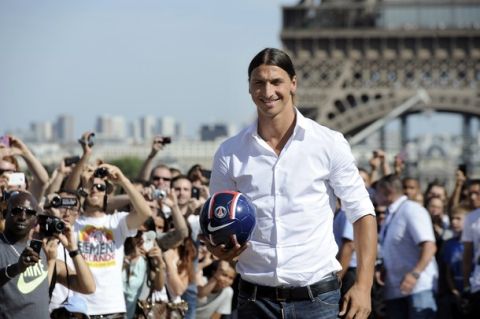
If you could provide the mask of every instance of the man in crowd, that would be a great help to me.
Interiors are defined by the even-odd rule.
[[[95,281],[90,269],[83,258],[78,249],[78,241],[72,228],[81,212],[81,202],[79,196],[70,192],[61,191],[63,192],[48,194],[44,206],[44,208],[47,214],[61,219],[66,225],[66,230],[65,234],[58,234],[61,241],[58,245],[56,255],[58,259],[66,263],[69,267],[73,269],[83,277],[87,278],[89,282],[94,288],[91,292],[95,292]],[[72,282],[65,285],[55,285],[51,297],[49,307],[50,312],[57,308],[61,307],[61,304],[68,298],[72,297],[73,293],[72,289]]]
[[[170,169],[166,165],[160,164],[156,166],[152,169],[152,163],[154,158],[159,151],[163,149],[168,140],[168,138],[157,136],[153,139],[151,151],[147,158],[143,164],[138,176],[139,180],[145,181],[149,180],[157,189],[167,192],[170,188],[172,176]]]
[[[472,180],[468,188],[471,207],[475,209],[465,217],[463,232],[461,238],[464,245],[463,262],[463,270],[464,292],[469,297],[472,308],[471,314],[478,314],[480,310],[480,180]]]
[[[43,251],[37,254],[29,245],[29,234],[36,223],[39,207],[36,200],[30,193],[23,192],[10,196],[5,216],[5,230],[0,236],[0,318],[23,318],[27,319],[37,318],[44,319],[49,318],[48,305],[48,284],[47,260]]]
[[[37,222],[37,215],[40,209],[34,197],[29,192],[19,192],[11,195],[8,201],[6,213],[6,227],[4,233],[0,235],[0,266],[2,271],[0,277],[0,318],[48,318],[49,279],[54,277],[57,282],[76,291],[87,294],[95,292],[95,285],[90,272],[79,255],[74,242],[70,225],[65,229],[63,237],[58,237],[64,244],[70,254],[74,253],[75,267],[67,271],[67,267],[63,261],[57,259],[55,240],[51,234],[46,234],[40,227],[40,232],[35,232],[35,237],[42,238],[45,251],[41,250],[36,251],[30,247],[33,240],[29,241],[31,231]],[[42,247],[41,240],[38,249]]]
[[[386,219],[380,233],[380,238],[384,269],[385,269],[384,287],[387,313],[387,317],[392,319],[399,318],[434,318],[437,308],[434,296],[435,284],[438,277],[438,271],[435,259],[436,246],[431,219],[426,209],[419,204],[407,198],[403,193],[402,182],[398,176],[392,174],[384,177],[377,182],[376,200],[379,205],[387,205]]]
[[[150,217],[151,211],[144,198],[118,168],[112,165],[102,164],[88,180],[84,188],[86,195],[84,206],[84,214],[78,218],[75,224],[75,229],[77,236],[79,249],[93,273],[97,287],[96,292],[91,295],[84,296],[87,302],[90,318],[124,318],[126,310],[122,284],[122,269],[124,254],[123,244],[126,238],[135,236],[138,228]],[[134,209],[131,213],[119,212],[106,215],[107,191],[109,182],[120,185],[128,195]]]

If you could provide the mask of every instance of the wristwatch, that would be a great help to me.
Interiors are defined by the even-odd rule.
[[[76,257],[80,253],[78,249],[74,250],[69,252],[69,256],[72,258]]]
[[[415,279],[419,279],[420,275],[420,273],[416,271],[412,271],[411,274]]]

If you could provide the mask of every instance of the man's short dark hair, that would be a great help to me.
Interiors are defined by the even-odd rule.
[[[480,185],[480,179],[469,179],[467,183],[468,187],[472,186],[473,185]]]
[[[9,197],[5,214],[5,216],[9,214],[12,209],[16,207],[19,203],[25,200],[27,200],[31,202],[31,204],[32,208],[36,210],[38,212],[40,209],[38,205],[38,203],[34,196],[29,192],[27,191],[19,191],[14,193]]]
[[[265,48],[256,55],[252,60],[248,68],[248,77],[249,81],[253,70],[261,65],[269,65],[276,66],[282,69],[289,74],[291,80],[296,75],[294,67],[292,62],[290,58],[286,53],[281,50],[274,48]]]
[[[191,183],[190,179],[185,175],[179,175],[177,176],[171,180],[171,186],[173,189],[174,182],[175,184],[178,180],[182,180],[183,179],[189,181]]]
[[[381,188],[384,189],[394,190],[396,193],[401,194],[403,193],[403,187],[401,179],[398,175],[394,174],[391,174],[384,176],[379,180],[377,181],[376,186],[377,189]]]
[[[160,168],[164,168],[168,170],[170,170],[170,169],[167,165],[163,164],[159,164],[157,165],[151,170],[150,175],[150,181],[152,180],[154,176],[154,172],[158,169]]]

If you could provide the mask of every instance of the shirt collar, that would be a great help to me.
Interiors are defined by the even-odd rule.
[[[407,196],[403,195],[402,196],[398,198],[398,199],[388,206],[388,209],[389,213],[393,214],[394,213],[398,210],[402,203],[406,201],[407,200]]]
[[[296,115],[296,121],[294,131],[292,135],[295,138],[297,135],[297,133],[306,131],[308,126],[308,121],[301,113],[298,109],[297,107],[294,107]],[[251,124],[247,130],[247,134],[252,136],[254,137],[261,138],[258,134],[258,119]]]

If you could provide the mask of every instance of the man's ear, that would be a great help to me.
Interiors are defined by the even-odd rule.
[[[293,97],[296,93],[297,85],[297,79],[296,74],[295,77],[294,75],[292,79],[291,82],[292,80],[292,85],[290,91],[290,92]]]

